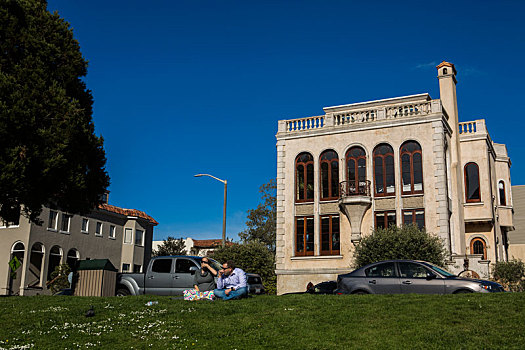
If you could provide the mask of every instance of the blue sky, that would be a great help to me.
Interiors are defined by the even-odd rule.
[[[458,71],[458,104],[461,121],[485,118],[493,141],[506,144],[513,163],[511,170],[512,184],[525,184],[524,144],[521,139],[525,123],[524,95],[525,27],[523,23],[525,1],[457,1],[453,3],[438,1],[165,1],[88,1],[50,0],[47,9],[57,12],[69,22],[89,64],[86,81],[94,96],[94,119],[97,134],[104,136],[108,171],[111,178],[110,204],[146,211],[158,221],[154,239],[168,237],[220,238],[222,230],[223,185],[210,178],[194,178],[195,173],[209,173],[228,181],[227,235],[235,239],[244,226],[247,209],[255,208],[260,199],[258,188],[276,175],[275,135],[278,120],[322,114],[322,107],[427,92],[434,98],[440,98],[435,66],[443,60],[454,63]]]

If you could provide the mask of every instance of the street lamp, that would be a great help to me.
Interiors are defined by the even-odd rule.
[[[226,235],[226,215],[227,195],[227,180],[223,180],[209,174],[196,174],[195,177],[199,177],[206,176],[210,177],[223,183],[224,185],[224,195],[223,216],[223,221],[222,240],[222,245],[223,249],[225,247]]]

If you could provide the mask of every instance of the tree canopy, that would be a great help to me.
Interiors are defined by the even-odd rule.
[[[176,239],[170,236],[164,240],[162,244],[158,246],[157,250],[154,250],[152,253],[153,256],[159,256],[182,255],[186,255],[185,244],[183,237]]]
[[[271,252],[275,252],[276,230],[276,183],[275,179],[271,179],[268,183],[262,185],[259,191],[261,195],[262,202],[258,204],[257,208],[248,210],[247,221],[246,223],[247,229],[239,233],[239,237],[244,241],[259,241],[265,244]]]
[[[79,44],[74,38],[70,25],[55,13],[47,11],[47,2],[42,0],[3,0],[0,5],[0,217],[5,221],[17,221],[20,211],[33,222],[37,222],[43,205],[53,205],[74,213],[88,212],[99,204],[101,196],[109,185],[109,178],[105,169],[106,161],[102,138],[95,135],[92,119],[92,94],[82,79],[87,73],[87,62],[81,54]]]

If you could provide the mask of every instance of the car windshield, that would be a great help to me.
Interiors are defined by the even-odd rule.
[[[449,272],[443,269],[438,267],[431,264],[428,264],[429,267],[440,274],[446,277],[456,277],[456,275]]]

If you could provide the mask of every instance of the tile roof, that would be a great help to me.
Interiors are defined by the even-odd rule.
[[[158,225],[158,222],[150,216],[144,212],[134,209],[126,209],[103,203],[98,206],[99,209],[114,213],[121,214],[121,215],[137,217],[144,219],[148,221],[154,226]]]
[[[222,239],[213,239],[197,240],[193,239],[193,246],[199,248],[211,248],[220,247],[222,244]],[[224,243],[228,246],[230,246],[234,244],[233,242],[228,242],[228,241]]]

